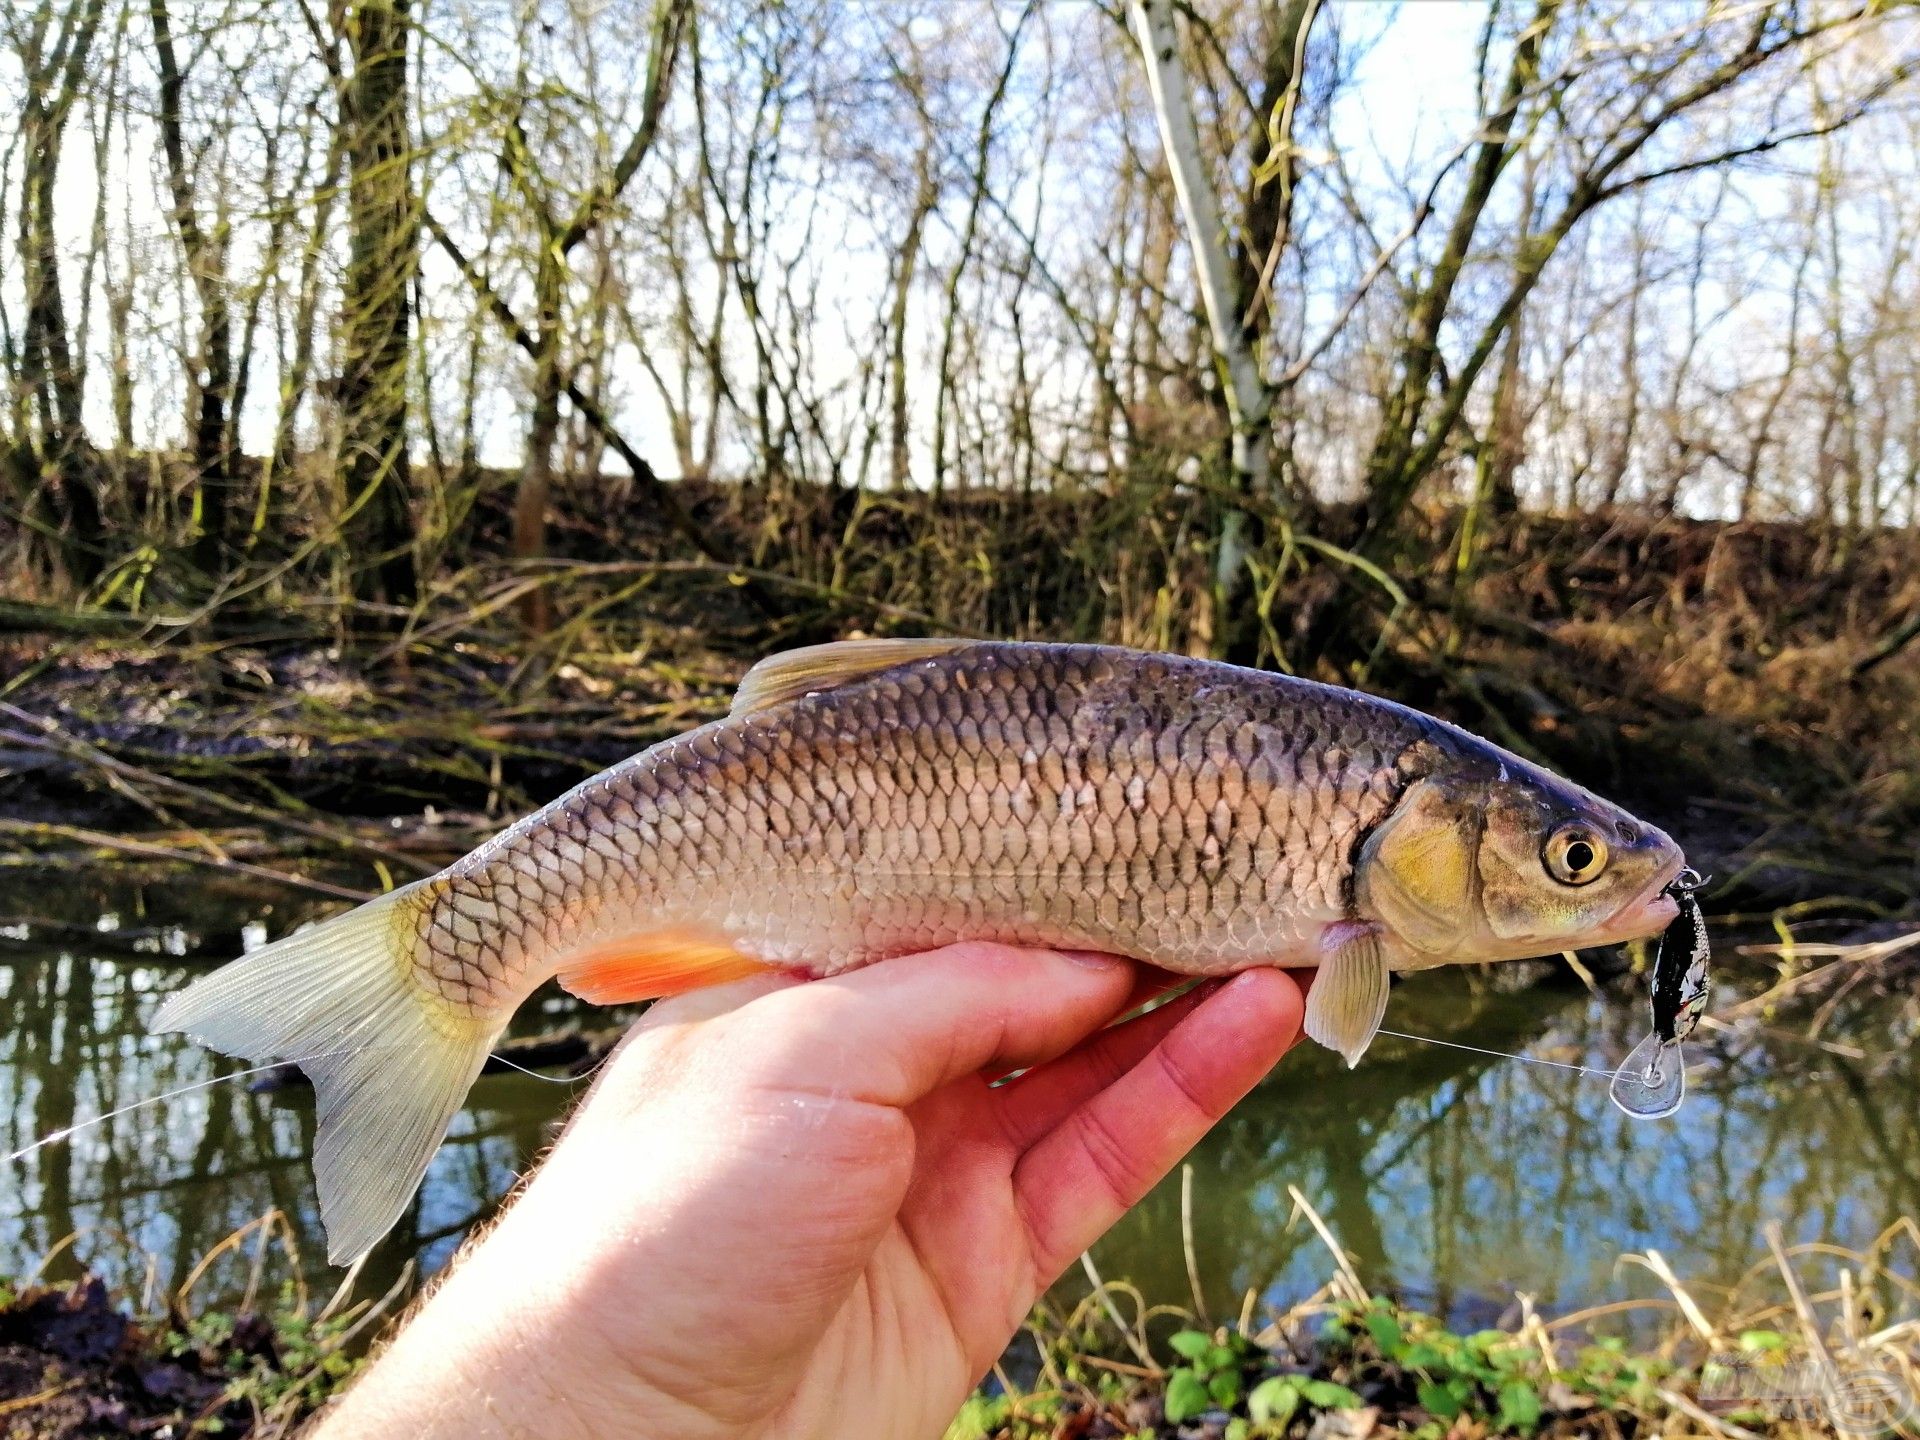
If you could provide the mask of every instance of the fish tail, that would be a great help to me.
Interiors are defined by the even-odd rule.
[[[166,1001],[150,1024],[154,1031],[182,1031],[214,1049],[255,1060],[277,1059],[298,1063],[315,1087],[318,1123],[314,1167],[330,1262],[346,1265],[364,1254],[398,1220],[507,1017],[476,1019],[419,984],[413,959],[419,906],[430,901],[429,880],[389,893],[344,914],[267,945],[198,980]]]

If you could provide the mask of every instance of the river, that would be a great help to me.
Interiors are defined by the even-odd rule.
[[[1193,1246],[1201,1288],[1214,1314],[1237,1314],[1247,1290],[1282,1308],[1314,1290],[1330,1273],[1329,1256],[1308,1226],[1289,1222],[1295,1185],[1324,1217],[1368,1283],[1467,1324],[1495,1319],[1524,1291],[1545,1314],[1665,1293],[1647,1271],[1617,1264],[1622,1253],[1658,1249],[1690,1283],[1731,1286],[1763,1253],[1762,1224],[1778,1218],[1790,1238],[1862,1247],[1900,1214],[1920,1214],[1920,1082],[1909,1007],[1867,997],[1835,1008],[1817,1046],[1783,1032],[1701,1035],[1687,1105],[1670,1121],[1631,1121],[1609,1104],[1603,1080],[1566,1070],[1400,1039],[1382,1039],[1352,1075],[1317,1047],[1302,1046],[1206,1140],[1192,1158]],[[144,1021],[164,994],[238,949],[245,934],[278,933],[317,909],[225,878],[0,871],[0,1149],[11,1150],[89,1117],[235,1069],[178,1036],[148,1036]],[[298,1086],[257,1094],[243,1081],[189,1090],[8,1162],[0,1183],[0,1275],[24,1276],[73,1236],[46,1267],[55,1276],[87,1265],[133,1290],[177,1284],[225,1236],[271,1209],[287,1216],[297,1262],[275,1240],[267,1274],[330,1289],[339,1276],[325,1265],[307,1159],[313,1135],[311,1093]],[[1614,1064],[1647,1027],[1641,982],[1622,976],[1594,995],[1563,963],[1415,976],[1395,988],[1390,1028],[1571,1064]],[[427,1272],[445,1263],[467,1228],[489,1215],[578,1088],[506,1073],[481,1078],[402,1222],[373,1255],[360,1284],[378,1293],[412,1260]],[[1101,1272],[1135,1282],[1151,1302],[1190,1303],[1177,1175],[1126,1218],[1093,1252]],[[1773,962],[1720,945],[1718,1002],[1765,985]],[[249,1249],[210,1267],[196,1291],[203,1304],[230,1300],[249,1282]],[[576,1002],[557,994],[525,1008],[515,1031],[551,1030],[577,1015]]]

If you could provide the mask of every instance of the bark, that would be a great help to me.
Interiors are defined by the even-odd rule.
[[[342,535],[356,595],[361,599],[405,604],[415,596],[412,477],[408,449],[411,301],[418,262],[420,207],[411,176],[409,50],[410,0],[357,0],[344,14],[353,67],[342,98],[348,169],[349,255],[343,290],[344,356],[338,391],[341,412],[340,471],[345,490]]]
[[[188,426],[199,522],[194,557],[205,574],[221,571],[230,539],[233,482],[228,415],[235,382],[225,243],[220,235],[203,231],[197,211],[194,181],[187,168],[181,109],[186,79],[178,63],[167,0],[149,0],[159,86],[158,124],[166,166],[173,220],[199,311],[199,353],[191,359]]]
[[[30,490],[22,498],[22,510],[59,537],[57,564],[75,581],[89,581],[102,568],[104,532],[92,453],[82,427],[82,377],[70,339],[60,275],[54,212],[62,145],[69,118],[81,92],[106,0],[70,0],[54,26],[53,0],[44,0],[17,34],[24,83],[20,125],[21,189],[18,243],[21,257],[24,321],[19,357],[20,382],[38,420],[38,443],[22,434],[16,470]]]
[[[1213,646],[1225,658],[1244,659],[1248,627],[1242,622],[1251,586],[1248,562],[1251,540],[1248,502],[1270,501],[1271,395],[1241,321],[1217,198],[1200,145],[1185,73],[1180,60],[1172,0],[1130,0],[1129,11],[1144,63],[1164,149],[1192,253],[1231,426],[1232,497],[1224,509],[1215,549]]]

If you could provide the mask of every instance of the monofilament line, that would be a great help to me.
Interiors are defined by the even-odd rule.
[[[55,1131],[1,1157],[0,1163],[17,1160],[47,1146],[61,1142],[116,1118],[196,1092],[278,1070],[284,1067],[368,1047],[344,1047],[283,1060],[274,1060],[217,1075],[137,1100]],[[591,1078],[605,1059],[580,1077],[558,1077],[542,1075],[496,1053],[492,1058],[508,1068],[548,1083],[572,1085]]]
[[[113,1119],[184,1095],[281,1068],[284,1064],[298,1062],[272,1061],[266,1063],[218,1075],[135,1101],[53,1132],[0,1158],[9,1161],[21,1158],[48,1145],[59,1142]]]
[[[599,1069],[605,1057],[588,1070],[578,1075],[548,1075],[520,1064],[497,1052],[491,1052],[489,1059],[506,1069],[545,1083],[571,1086],[591,1078]]]
[[[1500,1058],[1506,1058],[1537,1065],[1569,1071],[1609,1081],[1615,1078],[1619,1072],[1541,1058],[1517,1053],[1485,1048],[1394,1031],[1382,1028],[1377,1033],[1381,1035],[1410,1040]]]

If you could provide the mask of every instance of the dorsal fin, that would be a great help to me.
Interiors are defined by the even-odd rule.
[[[773,655],[756,663],[742,679],[729,712],[731,719],[744,716],[810,693],[831,689],[864,676],[916,660],[944,655],[979,642],[953,638],[889,639],[869,638],[815,645]]]

